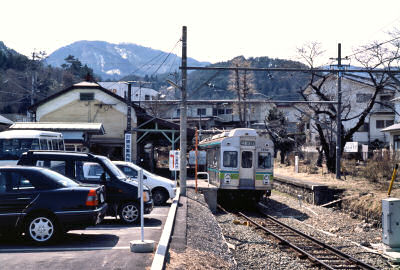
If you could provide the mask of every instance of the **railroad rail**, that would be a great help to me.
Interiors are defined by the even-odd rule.
[[[283,243],[289,246],[310,260],[316,265],[322,266],[328,269],[371,269],[378,270],[376,268],[356,259],[345,253],[297,230],[292,228],[269,215],[262,213],[264,219],[261,225],[260,224],[240,211],[236,214],[250,222],[252,225],[268,234],[273,236],[278,239]],[[220,206],[217,206],[221,209],[226,212],[230,213]]]

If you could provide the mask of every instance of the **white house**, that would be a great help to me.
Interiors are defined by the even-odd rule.
[[[393,109],[386,106],[395,95],[395,88],[387,87],[382,90],[378,95],[375,103],[371,111],[367,117],[364,124],[353,136],[353,141],[364,144],[368,144],[377,140],[385,144],[389,145],[389,136],[382,131],[383,129],[393,125],[395,116]],[[343,110],[342,115],[342,124],[345,130],[354,127],[358,121],[362,111],[367,107],[371,97],[376,90],[372,83],[368,78],[346,73],[342,78],[342,106]],[[337,86],[337,76],[331,75],[323,84],[321,91],[332,100],[336,100]],[[317,145],[318,142],[318,133],[312,127],[315,120],[311,120],[310,125],[310,141]],[[333,123],[333,131],[329,131],[329,126],[325,127],[327,131],[332,133],[334,138],[336,137],[335,132],[337,124]],[[322,121],[325,119],[318,119]]]
[[[394,124],[381,130],[383,133],[388,134],[390,144],[390,150],[393,151],[399,151],[400,149],[400,115],[399,117],[400,109],[400,97],[396,97],[391,101],[394,102],[395,111],[397,112],[395,115],[395,120]]]
[[[141,101],[153,100],[157,99],[159,93],[155,90],[150,88],[139,86],[141,87],[133,86],[131,88],[131,100],[138,103]],[[123,98],[127,95],[128,91],[128,86],[126,83],[118,82],[97,82],[100,86],[104,88],[109,90],[115,94]]]

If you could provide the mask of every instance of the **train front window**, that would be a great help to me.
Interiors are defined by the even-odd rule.
[[[263,169],[267,169],[271,168],[271,153],[267,152],[259,152],[258,157],[258,168]]]
[[[237,161],[238,153],[235,151],[224,151],[223,154],[223,166],[226,167],[237,168]]]
[[[243,151],[242,154],[242,168],[252,168],[253,158],[253,153],[250,151]]]

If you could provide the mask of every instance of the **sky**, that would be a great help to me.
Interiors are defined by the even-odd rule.
[[[176,45],[182,34],[182,26],[187,26],[187,55],[200,61],[217,62],[229,60],[240,55],[247,57],[267,56],[273,58],[297,60],[296,48],[310,42],[320,42],[325,51],[324,56],[327,62],[330,57],[337,57],[337,44],[341,43],[343,56],[351,54],[354,50],[375,40],[385,41],[391,39],[386,33],[396,27],[400,29],[400,0],[337,0],[333,1],[315,0],[138,0],[1,0],[0,39],[6,46],[26,55],[31,55],[33,51],[45,51],[48,55],[59,48],[80,40],[99,40],[115,43],[131,43],[181,55],[181,48]]]

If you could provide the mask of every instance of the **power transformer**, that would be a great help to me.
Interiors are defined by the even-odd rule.
[[[392,248],[400,248],[400,199],[395,198],[382,199],[382,239],[384,244]]]

